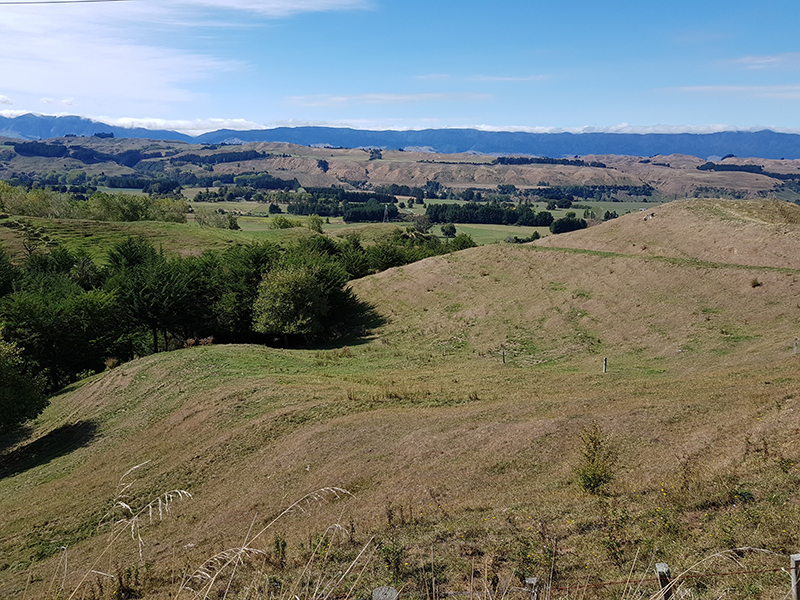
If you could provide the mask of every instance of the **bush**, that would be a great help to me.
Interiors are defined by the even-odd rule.
[[[441,231],[443,236],[450,238],[454,238],[456,234],[456,229],[455,225],[451,223],[448,223],[441,226]]]
[[[299,221],[291,220],[284,216],[280,215],[275,217],[274,217],[269,225],[270,229],[285,229],[297,227],[301,227],[301,223]]]
[[[615,475],[616,452],[611,447],[607,436],[597,422],[593,422],[590,426],[583,428],[581,435],[581,446],[582,462],[575,470],[579,484],[584,491],[592,495],[604,496],[608,493],[607,486],[614,481]]]

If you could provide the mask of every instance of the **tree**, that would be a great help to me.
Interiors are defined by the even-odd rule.
[[[104,290],[84,290],[66,275],[49,273],[29,280],[24,289],[15,292],[0,300],[0,319],[5,323],[5,338],[19,345],[22,355],[36,365],[47,382],[47,389],[54,391],[76,379],[77,373],[103,370],[105,359],[119,354],[125,319],[120,317],[114,295]]]
[[[431,220],[430,216],[426,214],[422,215],[418,215],[414,217],[414,227],[418,232],[423,233],[428,233],[432,227]]]
[[[152,334],[154,353],[159,351],[158,333],[162,331],[166,350],[168,333],[184,337],[195,334],[194,329],[206,307],[197,299],[202,298],[200,264],[179,258],[169,259],[154,251],[151,245],[151,249],[137,248],[133,254],[138,260],[140,251],[143,259],[139,264],[127,264],[113,275],[108,282],[109,288],[115,292],[118,302],[128,317],[150,330]]]
[[[22,275],[20,271],[11,261],[10,256],[4,247],[0,246],[0,297],[10,293],[13,289],[14,282],[18,280]]]
[[[585,220],[581,219],[577,219],[575,212],[569,211],[564,218],[557,219],[551,223],[550,228],[551,233],[556,234],[578,230],[587,228],[587,224]]]
[[[444,236],[450,238],[454,238],[456,235],[456,229],[455,225],[451,223],[448,223],[441,226],[441,231]]]
[[[257,332],[275,336],[282,336],[287,346],[290,337],[302,337],[307,342],[333,331],[347,311],[347,307],[354,295],[345,287],[349,276],[342,265],[332,257],[314,253],[309,254],[299,250],[287,254],[281,264],[266,274],[258,289],[258,295],[253,307],[253,329]]]
[[[258,296],[254,304],[254,316],[253,329],[258,332],[283,337],[288,346],[288,337],[297,335],[307,337],[318,335],[324,330],[324,321],[329,308],[324,289],[312,269],[305,267],[291,267],[275,270],[267,274],[258,289]]]
[[[307,222],[307,226],[311,231],[322,234],[323,232],[323,227],[322,229],[323,221],[319,215],[313,214],[309,216]]]
[[[26,420],[34,418],[44,410],[48,402],[42,391],[41,380],[33,377],[28,373],[18,347],[13,343],[8,342],[2,339],[2,330],[0,330],[0,434],[9,432]]]

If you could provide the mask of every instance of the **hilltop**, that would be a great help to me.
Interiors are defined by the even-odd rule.
[[[798,307],[800,207],[783,203],[699,200],[667,204],[574,233],[548,237],[529,245],[487,245],[389,270],[354,282],[354,292],[389,320],[359,345],[308,350],[280,350],[254,346],[208,346],[148,356],[79,382],[53,398],[51,407],[0,457],[0,596],[43,595],[56,571],[69,591],[90,567],[108,574],[138,565],[138,585],[148,598],[167,598],[182,574],[219,550],[237,547],[253,521],[257,530],[279,510],[309,491],[334,484],[355,493],[283,520],[258,546],[270,555],[254,570],[285,582],[302,564],[315,537],[336,521],[347,531],[333,546],[329,574],[343,568],[364,544],[379,544],[357,588],[359,596],[389,581],[423,595],[434,571],[441,591],[464,590],[471,579],[519,582],[524,576],[554,577],[556,586],[651,576],[648,561],[667,561],[675,574],[716,552],[751,545],[774,554],[740,554],[737,569],[785,567],[800,525],[798,373],[791,341],[800,329]],[[119,538],[110,555],[91,567],[103,546],[119,478],[131,467],[147,462],[130,475],[126,501],[138,507],[161,491],[188,489],[195,498],[176,502],[165,519],[143,527],[142,563],[134,540]],[[583,492],[573,472],[581,459],[581,431],[595,421],[619,455],[610,497],[597,499]],[[706,582],[707,592],[745,598],[755,584],[767,596],[783,595],[785,583],[779,574]],[[286,540],[286,567],[281,567],[273,535]],[[62,547],[70,548],[65,570]]]

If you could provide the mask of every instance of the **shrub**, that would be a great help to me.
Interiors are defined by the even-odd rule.
[[[310,215],[307,221],[307,226],[310,230],[320,234],[323,233],[323,227],[322,229],[323,222],[322,218],[318,215],[314,214]]]
[[[616,453],[610,445],[608,437],[597,422],[593,422],[590,426],[583,428],[581,435],[581,446],[582,463],[574,470],[580,486],[587,493],[600,496],[607,495],[607,487],[615,478]]]
[[[288,219],[287,217],[280,215],[273,218],[269,226],[272,229],[285,229],[297,227],[301,227],[301,223],[297,221]]]

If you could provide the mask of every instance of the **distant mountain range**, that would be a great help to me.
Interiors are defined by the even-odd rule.
[[[373,147],[392,149],[426,149],[442,153],[470,152],[495,155],[514,154],[560,157],[577,155],[602,154],[645,156],[684,154],[705,158],[729,155],[770,159],[800,159],[800,135],[769,131],[735,131],[701,134],[560,133],[494,132],[469,129],[440,129],[393,131],[378,131],[325,127],[288,127],[242,131],[224,129],[193,137],[173,131],[118,127],[76,116],[46,116],[27,114],[14,118],[0,117],[0,136],[25,139],[44,139],[68,135],[89,136],[99,133],[113,133],[115,137],[172,140],[196,143],[284,142],[308,146],[319,145],[354,148]]]

